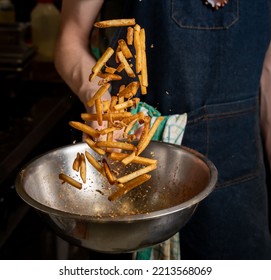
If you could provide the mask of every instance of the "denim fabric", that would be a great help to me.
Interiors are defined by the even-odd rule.
[[[142,100],[154,106],[164,115],[188,113],[188,120],[182,144],[205,154],[217,166],[219,178],[216,190],[200,204],[191,220],[180,232],[182,259],[271,259],[271,241],[268,220],[267,192],[259,123],[259,109],[258,94],[260,77],[264,55],[269,43],[269,27],[268,0],[232,0],[222,9],[215,11],[200,0],[154,0],[140,1],[128,1],[130,10],[123,16],[133,16],[140,25],[146,29],[146,36],[149,82],[148,94]]]

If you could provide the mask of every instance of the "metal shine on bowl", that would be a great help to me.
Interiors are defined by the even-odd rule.
[[[141,186],[137,187],[115,201],[109,201],[108,196],[117,189],[109,184],[106,179],[89,164],[87,166],[87,181],[81,191],[61,181],[57,176],[62,172],[79,180],[79,176],[71,167],[77,153],[87,151],[96,156],[92,150],[84,142],[59,148],[48,152],[32,160],[18,173],[15,184],[17,193],[24,201],[37,210],[40,215],[60,237],[76,245],[104,253],[123,253],[130,252],[157,244],[168,239],[180,230],[192,216],[198,204],[212,192],[217,181],[217,171],[214,165],[207,158],[195,151],[182,146],[156,141],[152,141],[142,155],[148,157],[158,159],[157,169],[151,172],[152,178]],[[119,163],[111,163],[122,172],[124,167]],[[131,164],[128,171],[134,171],[135,165]]]

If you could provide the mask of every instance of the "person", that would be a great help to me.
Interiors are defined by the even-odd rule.
[[[187,122],[182,144],[198,151],[210,159],[218,169],[218,180],[215,190],[204,200],[199,205],[192,218],[180,231],[181,259],[215,260],[226,259],[271,259],[271,239],[268,214],[268,199],[263,144],[260,122],[260,110],[259,93],[261,73],[265,55],[270,39],[268,0],[248,1],[235,0],[206,2],[223,2],[225,6],[217,9],[200,0],[151,0],[145,1],[132,0],[126,1],[118,8],[120,13],[119,18],[134,17],[139,25],[145,27],[149,81],[148,93],[143,101],[153,106],[164,115],[180,114],[187,113]],[[89,48],[89,36],[94,23],[102,8],[109,1],[93,0],[62,0],[62,19],[61,28],[55,54],[55,66],[62,77],[84,104],[96,91],[96,83],[90,83],[88,79],[92,67],[96,61]],[[112,39],[112,45],[121,32],[121,27]],[[104,98],[110,98],[109,91]]]

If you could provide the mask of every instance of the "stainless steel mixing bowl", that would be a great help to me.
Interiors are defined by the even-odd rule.
[[[77,153],[87,150],[94,155],[85,143],[76,144],[59,148],[35,158],[22,169],[17,176],[15,185],[18,194],[26,203],[35,208],[38,212],[60,237],[79,246],[106,253],[119,253],[130,252],[157,244],[171,237],[183,227],[192,216],[199,202],[208,196],[214,189],[217,179],[217,171],[214,165],[207,158],[195,151],[184,147],[160,142],[152,141],[142,155],[158,159],[158,168],[151,172],[151,180],[129,192],[119,199],[112,202],[108,200],[108,195],[113,192],[115,187],[108,184],[104,177],[99,174],[89,163],[87,167],[87,182],[81,190],[75,188],[59,180],[58,173],[63,172],[79,179],[72,168],[72,163]],[[114,167],[122,172],[122,168],[120,164]]]

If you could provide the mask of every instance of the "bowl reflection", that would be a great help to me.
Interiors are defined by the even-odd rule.
[[[119,253],[130,252],[157,244],[171,237],[183,227],[192,216],[199,202],[208,196],[214,189],[217,179],[217,171],[214,165],[207,158],[195,151],[185,147],[156,141],[152,141],[142,155],[158,159],[157,169],[151,172],[152,178],[142,185],[132,190],[125,195],[114,201],[109,201],[108,196],[117,188],[108,184],[107,180],[90,165],[87,165],[87,181],[81,191],[59,180],[58,174],[62,172],[70,175],[75,173],[72,167],[73,160],[78,152],[82,152],[86,150],[95,156],[85,143],[80,143],[55,149],[32,160],[18,173],[16,180],[16,191],[23,200],[38,211],[38,212],[60,237],[79,246],[105,253]],[[119,163],[109,163],[115,164],[114,168],[124,172],[124,167]],[[130,172],[134,170],[135,165],[133,164],[128,167]]]

